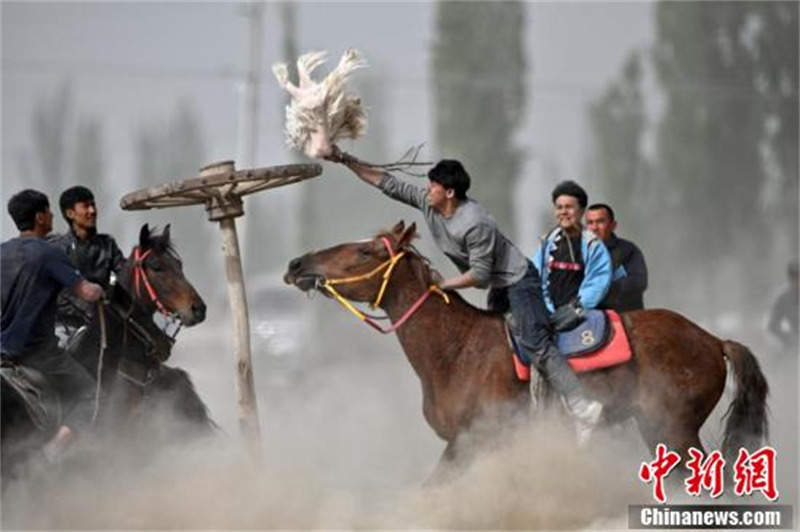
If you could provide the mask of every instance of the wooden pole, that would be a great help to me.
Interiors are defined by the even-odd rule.
[[[248,310],[235,219],[231,217],[219,220],[222,236],[225,267],[234,328],[234,349],[237,369],[235,382],[239,412],[240,427],[251,455],[260,462],[262,457],[260,428],[251,359]]]
[[[244,216],[242,196],[260,191],[301,181],[321,174],[322,169],[319,164],[295,164],[242,170],[237,172],[233,161],[220,161],[203,166],[198,176],[136,191],[125,195],[120,201],[121,207],[126,210],[165,208],[201,204],[205,204],[209,221],[220,223],[228,289],[234,327],[234,347],[236,363],[236,376],[235,381],[240,427],[250,454],[257,463],[261,463],[263,458],[260,435],[260,428],[251,359],[249,323],[241,255],[235,222],[235,218]]]

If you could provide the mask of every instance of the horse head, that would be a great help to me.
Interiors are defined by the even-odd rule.
[[[380,233],[371,239],[341,244],[321,251],[311,252],[290,261],[284,280],[288,284],[292,284],[304,291],[320,288],[326,284],[334,285],[342,296],[350,300],[363,302],[374,301],[382,286],[387,270],[391,271],[399,258],[409,250],[411,243],[416,236],[416,223],[406,228],[404,222],[400,221],[389,231]],[[406,256],[418,257],[415,253]]]
[[[159,311],[166,315],[176,315],[186,327],[200,323],[205,319],[206,305],[191,283],[184,276],[181,260],[175,251],[170,238],[170,224],[166,225],[162,234],[158,235],[151,231],[147,223],[140,230],[139,244],[135,247],[125,263],[120,276],[120,285],[149,312]]]

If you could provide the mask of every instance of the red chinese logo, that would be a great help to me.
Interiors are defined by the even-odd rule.
[[[691,471],[691,475],[685,482],[686,491],[689,495],[700,496],[702,488],[709,491],[712,498],[718,497],[722,494],[724,485],[723,472],[725,465],[725,461],[720,451],[713,451],[704,461],[702,452],[693,447],[688,450],[691,458],[686,464],[687,468]]]
[[[666,444],[658,444],[656,450],[656,459],[650,463],[642,462],[638,475],[639,479],[646,483],[654,482],[654,496],[657,501],[661,503],[666,502],[666,499],[663,482],[667,475],[677,466],[681,459],[677,452],[667,450]]]
[[[779,495],[776,485],[776,468],[777,454],[774,448],[766,446],[753,453],[741,448],[734,466],[735,494],[740,497],[759,491],[770,501],[776,501]],[[704,489],[713,499],[722,495],[724,487],[724,470],[726,462],[720,451],[714,451],[705,458],[702,451],[693,447],[688,449],[690,459],[685,463],[690,473],[684,484],[687,494],[699,497]],[[668,451],[665,444],[657,444],[654,461],[641,463],[637,478],[646,483],[654,482],[653,491],[655,500],[660,503],[666,503],[664,481],[670,473],[681,462],[681,456],[673,451]]]
[[[735,492],[737,496],[750,495],[755,491],[761,491],[768,500],[773,501],[777,499],[779,495],[776,485],[776,464],[777,452],[771,447],[767,446],[754,453],[750,454],[746,449],[741,448],[734,467],[735,475]]]

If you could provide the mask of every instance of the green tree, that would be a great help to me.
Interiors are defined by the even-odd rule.
[[[642,61],[639,53],[634,52],[629,55],[619,79],[612,81],[606,91],[589,105],[589,124],[591,135],[590,173],[598,177],[604,191],[604,195],[629,227],[636,227],[645,221],[646,211],[642,202],[649,173],[648,164],[643,154],[642,147],[646,124],[646,117],[642,92]]]
[[[800,120],[798,85],[800,62],[798,42],[800,35],[798,24],[798,14],[800,6],[797,2],[761,2],[752,6],[757,17],[752,22],[752,44],[758,51],[759,60],[756,64],[757,83],[767,102],[768,133],[764,146],[777,182],[773,196],[776,200],[767,212],[770,219],[775,221],[786,235],[785,240],[794,256],[798,254],[799,227],[797,198],[799,193],[798,182],[800,178],[800,168],[798,164]]]
[[[513,237],[514,233],[512,194],[522,163],[522,152],[515,144],[514,135],[524,116],[526,60],[524,52],[525,9],[521,2],[455,2],[443,1],[436,4],[436,35],[433,45],[431,66],[434,89],[435,134],[441,157],[461,159],[473,179],[471,195],[481,202],[496,218],[502,230]]]
[[[173,180],[186,178],[196,174],[201,166],[205,164],[204,156],[205,150],[201,123],[196,109],[187,101],[181,101],[172,117],[164,121],[154,121],[149,124],[141,126],[137,134],[137,169],[138,183],[145,187]]]
[[[207,161],[203,128],[197,109],[188,101],[181,101],[171,116],[140,125],[135,137],[136,147],[135,173],[138,187],[149,187],[194,176]],[[130,234],[138,234],[138,225],[146,221],[152,225],[172,223],[172,234],[176,240],[179,252],[188,271],[187,275],[204,297],[217,297],[224,288],[219,281],[222,277],[221,265],[215,260],[209,260],[209,245],[219,246],[219,236],[215,226],[207,221],[206,215],[201,206],[145,211],[125,218],[137,225],[126,228]]]
[[[660,2],[656,8],[656,40],[652,56],[658,81],[665,95],[665,109],[658,129],[657,146],[658,157],[657,178],[663,191],[659,210],[652,213],[661,226],[669,222],[673,228],[672,250],[680,250],[681,260],[703,279],[702,286],[709,287],[702,302],[708,312],[716,311],[714,282],[718,271],[703,265],[710,260],[722,261],[735,255],[744,268],[751,271],[771,252],[771,243],[762,236],[771,232],[763,207],[763,194],[770,181],[770,172],[764,156],[771,150],[785,188],[797,187],[797,4],[788,2]],[[744,286],[743,297],[748,300],[765,291],[756,280]],[[797,194],[790,205],[796,230]]]
[[[107,179],[103,128],[99,119],[79,113],[71,85],[68,81],[63,81],[52,94],[42,94],[35,102],[31,118],[31,145],[29,150],[23,150],[19,157],[20,185],[37,187],[48,194],[56,212],[58,198],[63,190],[74,185],[82,185],[92,189],[102,212],[115,202]],[[101,212],[104,231],[112,231],[104,222],[113,220],[113,216],[107,217]],[[57,220],[57,230],[67,229]]]
[[[656,72],[666,96],[666,109],[659,130],[658,142],[662,175],[668,177],[690,215],[693,225],[714,229],[714,239],[708,239],[704,231],[693,231],[687,235],[696,251],[705,248],[710,254],[719,254],[730,248],[740,234],[736,227],[742,212],[758,212],[758,195],[752,192],[761,189],[765,178],[758,146],[764,134],[764,103],[755,90],[754,57],[742,40],[749,11],[748,3],[661,2],[657,8],[657,39],[654,52]]]
[[[40,97],[34,106],[32,121],[33,152],[38,163],[38,178],[42,184],[57,184],[58,192],[63,188],[67,181],[67,165],[68,153],[67,146],[69,141],[72,123],[72,117],[74,110],[74,99],[71,87],[68,82],[63,82],[51,97],[46,96]]]

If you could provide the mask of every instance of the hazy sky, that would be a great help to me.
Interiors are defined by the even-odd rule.
[[[246,64],[247,27],[241,3],[2,3],[3,202],[26,181],[20,174],[19,155],[30,148],[32,107],[37,98],[53,94],[63,81],[71,82],[78,114],[99,118],[103,126],[107,169],[119,194],[185,176],[153,176],[148,183],[133,183],[135,134],[141,126],[169,117],[180,101],[190,101],[200,113],[208,149],[206,161],[237,158],[241,74]],[[652,3],[546,3],[526,4],[529,103],[519,140],[530,156],[526,177],[536,178],[536,156],[555,156],[565,176],[580,178],[585,147],[584,108],[619,70],[627,51],[647,44],[652,36]],[[435,153],[431,125],[429,59],[434,27],[434,4],[426,2],[318,3],[297,3],[298,50],[329,49],[333,63],[347,46],[360,49],[385,87],[384,106],[391,153],[400,153],[410,145],[427,141],[433,157],[447,155]],[[261,166],[286,163],[290,158],[283,145],[281,96],[269,69],[281,56],[281,31],[278,4],[267,3],[264,11],[260,127],[256,165]],[[3,238],[10,235],[4,216]],[[358,153],[357,142],[349,148]]]

